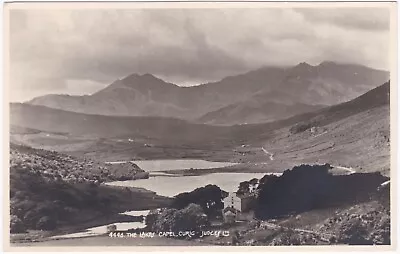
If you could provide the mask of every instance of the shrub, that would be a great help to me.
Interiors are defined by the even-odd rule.
[[[156,210],[151,210],[148,214],[145,219],[146,226],[151,229],[156,222],[159,215],[158,211]]]
[[[299,123],[295,125],[290,128],[290,133],[295,134],[303,132],[312,127],[313,124],[309,122],[303,122]]]
[[[227,196],[227,193],[219,188],[218,186],[209,184],[208,186],[202,187],[196,189],[191,192],[187,192],[176,195],[171,206],[172,208],[181,209],[185,208],[190,204],[196,204],[200,205],[204,212],[209,216],[214,216],[218,214],[224,207],[222,202],[223,198]]]
[[[36,209],[34,209],[27,211],[24,215],[23,220],[26,227],[31,228],[35,228],[37,224],[37,223],[42,216]]]
[[[48,216],[42,216],[44,217],[40,218],[36,225],[36,228],[42,230],[53,230],[55,229],[57,225],[56,226],[56,221]]]
[[[11,215],[10,222],[10,233],[21,233],[25,232],[25,227],[22,222],[17,216],[13,215]]]
[[[193,231],[199,234],[201,230],[209,226],[208,216],[206,215],[200,205],[194,204],[190,204],[185,208],[180,210],[174,209],[166,209],[159,214],[155,219],[152,214],[147,220],[150,225],[151,221],[149,220],[155,220],[152,223],[152,230],[157,232],[168,231],[176,232],[183,231]]]

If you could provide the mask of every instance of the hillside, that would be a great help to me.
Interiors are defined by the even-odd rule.
[[[170,117],[209,123],[226,124],[243,123],[247,121],[254,123],[283,119],[296,114],[310,111],[322,105],[331,105],[350,100],[384,82],[389,78],[388,72],[376,70],[363,66],[324,62],[319,65],[313,66],[303,63],[290,67],[266,67],[240,75],[227,77],[219,81],[191,87],[180,87],[162,80],[150,74],[139,75],[133,74],[114,82],[104,89],[92,95],[79,96],[59,95],[47,95],[35,98],[26,103],[33,105],[37,105],[69,111],[90,114],[117,116],[155,116]],[[282,109],[276,111],[277,107]]]
[[[11,233],[20,233],[32,230],[59,230],[86,225],[83,223],[92,223],[97,218],[97,223],[108,220],[117,220],[115,213],[136,209],[148,209],[168,204],[168,199],[158,196],[151,192],[145,192],[132,188],[112,187],[100,185],[100,181],[120,179],[117,175],[120,171],[113,168],[108,168],[89,161],[80,161],[70,156],[54,152],[15,145],[11,145],[10,156],[10,199]],[[144,172],[135,165],[129,170],[124,169],[126,174],[131,173],[131,178],[134,172]],[[119,220],[123,219],[128,220],[123,215]]]
[[[231,147],[237,141],[233,140],[235,128],[229,128],[191,123],[178,119],[154,117],[126,117],[90,115],[53,109],[41,106],[35,106],[27,104],[10,104],[11,133],[10,138],[13,143],[66,153],[76,156],[88,156],[96,160],[106,161],[159,158],[201,158],[205,156],[209,156],[218,161],[225,161],[227,157],[231,157],[233,153]],[[221,153],[226,154],[221,157]]]
[[[351,101],[307,114],[294,117],[281,122],[281,126],[273,131],[272,138],[253,142],[258,146],[263,147],[268,153],[273,154],[273,161],[268,162],[271,168],[283,162],[291,161],[293,165],[300,163],[328,162],[334,165],[349,167],[358,172],[367,172],[380,171],[389,176],[390,168],[390,124],[389,95],[390,83],[388,82]]]
[[[390,83],[388,82],[351,101],[270,123],[227,126],[214,126],[202,124],[193,124],[182,120],[152,117],[117,117],[82,114],[23,104],[11,104],[11,121],[13,125],[11,137],[13,142],[80,155],[94,156],[103,160],[111,160],[173,158],[195,158],[219,161],[250,162],[268,162],[257,171],[269,166],[268,172],[275,168],[282,168],[282,165],[292,166],[298,163],[320,161],[353,166],[358,170],[389,170],[389,97]],[[262,147],[275,156],[272,162],[263,150]]]
[[[332,62],[324,62],[314,67],[306,63],[302,63],[286,70],[283,78],[273,87],[265,87],[246,99],[208,113],[199,118],[198,121],[206,123],[230,125],[230,124],[270,122],[296,115],[316,110],[325,106],[338,104],[351,100],[375,87],[377,84],[381,84],[389,79],[388,73],[381,72],[363,67],[364,66],[339,64]]]
[[[141,169],[135,164],[130,162],[125,164],[113,165],[96,162],[86,159],[80,159],[61,153],[40,149],[35,149],[30,147],[18,145],[11,143],[10,148],[10,167],[13,168],[15,167],[24,169],[38,175],[51,181],[65,181],[71,183],[76,183],[89,182],[99,184],[103,182],[118,180],[133,180],[141,176],[147,175],[145,171]]]
[[[310,105],[298,103],[291,105],[283,105],[279,103],[265,101],[261,96],[255,97],[255,96],[250,100],[233,104],[232,104],[212,112],[207,113],[198,119],[199,122],[202,122],[215,125],[226,125],[255,123],[270,122],[296,115],[316,110],[321,108],[324,106],[316,105]]]
[[[35,129],[51,132],[65,133],[77,136],[84,135],[97,138],[127,137],[138,138],[142,137],[151,138],[182,139],[196,138],[200,139],[208,136],[213,133],[217,134],[221,132],[222,128],[210,126],[202,124],[193,124],[179,119],[156,117],[129,117],[113,116],[93,115],[77,113],[40,106],[36,106],[28,104],[12,103],[10,109],[11,119],[11,124],[20,127]]]

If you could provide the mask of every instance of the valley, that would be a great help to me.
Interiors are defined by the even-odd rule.
[[[216,126],[201,124],[195,124],[181,120],[169,118],[139,117],[115,117],[83,114],[57,110],[44,107],[20,104],[11,104],[11,141],[19,144],[61,152],[80,157],[85,157],[100,161],[144,160],[165,159],[201,159],[211,161],[232,162],[240,164],[223,169],[229,172],[280,172],[299,163],[312,163],[327,162],[337,166],[342,165],[355,168],[356,172],[368,172],[377,171],[389,174],[390,137],[389,132],[389,82],[351,101],[270,123],[226,126]],[[76,126],[76,122],[82,123]]]
[[[303,244],[328,244],[353,243],[343,235],[342,228],[333,228],[328,221],[347,209],[362,206],[368,207],[371,213],[387,218],[387,192],[383,202],[379,197],[369,202],[362,188],[368,188],[368,195],[381,195],[375,190],[382,181],[390,181],[390,123],[389,97],[390,81],[351,100],[331,106],[317,106],[309,112],[304,112],[278,120],[254,124],[214,125],[169,117],[147,116],[112,116],[69,111],[28,103],[13,103],[10,107],[10,125],[13,226],[17,234],[13,235],[13,243],[19,246],[52,245],[71,241],[76,244],[90,245],[100,242],[107,227],[113,224],[136,223],[137,217],[123,217],[120,212],[171,208],[180,195],[189,195],[205,187],[215,186],[223,192],[235,192],[245,182],[255,179],[259,182],[282,180],[275,183],[286,191],[288,187],[280,186],[281,182],[292,181],[289,175],[304,167],[303,174],[311,174],[298,180],[317,179],[316,184],[328,184],[327,200],[332,199],[333,204],[322,204],[302,210],[295,210],[294,215],[278,208],[281,203],[274,204],[278,218],[257,217],[228,227],[231,236],[241,232],[236,240],[238,245],[284,245],[290,242],[299,242]],[[371,183],[356,188],[357,201],[339,198],[334,195],[337,181],[348,184],[349,178],[374,179]],[[69,233],[84,234],[86,229],[104,227],[103,232],[74,239],[54,240],[55,235],[68,237]],[[220,245],[234,244],[227,238],[222,241],[208,237],[188,241],[193,245],[215,244]],[[379,226],[379,240],[373,240],[368,234],[362,237],[366,242],[387,242],[387,222]],[[21,180],[43,182],[42,189],[24,189]],[[182,245],[181,239],[156,238],[151,245],[167,243]],[[76,209],[84,211],[81,220],[69,219]],[[63,190],[49,197],[43,196],[43,192],[53,188]],[[50,203],[59,201],[70,202],[67,208],[60,205],[55,208]],[[100,211],[93,214],[92,207],[85,207],[81,202],[99,206]],[[254,212],[263,214],[263,201],[259,199],[260,204],[254,208]],[[39,207],[27,202],[27,196],[33,196],[39,203]],[[138,239],[130,244],[149,244],[148,240]],[[198,196],[193,202],[203,202],[203,197]],[[253,226],[260,218],[263,222],[261,226]],[[46,233],[37,233],[36,229],[46,229]],[[33,209],[37,215],[28,214],[28,209]],[[366,222],[365,226],[372,232],[371,225]],[[115,240],[112,244],[127,244]],[[327,174],[318,181],[319,174]],[[225,226],[214,226],[221,231]],[[329,172],[323,170],[329,163]],[[22,225],[29,227],[20,232]],[[143,230],[152,228],[146,224]],[[50,212],[54,217],[45,217]],[[301,238],[292,238],[299,233]],[[293,200],[290,193],[287,200]],[[142,228],[131,229],[139,232]]]
[[[396,248],[397,220],[391,216],[397,212],[396,191],[397,106],[396,39],[396,2],[349,3],[282,3],[226,1],[212,3],[189,1],[126,3],[16,3],[9,1],[4,6],[4,97],[5,149],[4,160],[4,251],[82,251],[119,251],[121,246],[132,252],[161,250],[180,245],[180,251],[207,250],[203,247],[214,247],[224,251],[235,251],[247,246],[248,250],[275,251],[282,247],[292,252],[304,251],[303,246],[319,247],[323,250],[390,250]]]

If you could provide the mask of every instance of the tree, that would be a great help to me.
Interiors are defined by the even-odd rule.
[[[242,181],[244,182],[240,182],[237,193],[240,194],[245,194],[249,193],[250,187],[249,189],[250,185],[249,181]]]
[[[148,225],[152,224],[151,229],[157,232],[162,232],[171,231],[177,233],[180,231],[182,232],[187,231],[194,231],[198,236],[202,230],[210,225],[209,221],[206,215],[200,205],[194,204],[189,204],[186,208],[179,210],[172,208],[168,208],[163,210],[160,214],[156,215],[152,214],[146,221],[149,223]]]
[[[223,209],[223,204],[222,199],[227,196],[227,192],[221,190],[218,186],[214,185],[207,185],[207,186],[195,189],[195,191],[178,194],[173,201],[171,205],[172,208],[181,209],[185,208],[190,204],[196,204],[200,205],[204,212],[209,216],[214,216],[218,215],[220,210]]]
[[[11,215],[10,222],[10,233],[21,233],[25,232],[25,228],[21,220],[16,216],[15,215]]]
[[[147,215],[145,219],[146,227],[148,227],[150,230],[156,222],[157,220],[157,218],[159,214],[158,210],[151,210]]]
[[[48,216],[42,216],[44,217],[40,218],[36,225],[36,228],[42,230],[53,230],[55,229],[57,225],[56,226],[56,221]]]

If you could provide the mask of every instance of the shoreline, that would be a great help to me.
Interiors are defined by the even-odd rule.
[[[60,227],[52,231],[28,230],[24,233],[20,233],[10,234],[10,244],[16,244],[49,241],[57,241],[60,239],[50,238],[56,236],[77,233],[84,231],[89,228],[111,224],[121,222],[136,222],[138,216],[133,216],[122,214],[120,214],[129,211],[137,211],[157,209],[165,206],[165,205],[171,198],[159,195],[152,191],[143,188],[129,187],[131,191],[144,196],[146,202],[141,204],[133,202],[130,204],[120,204],[120,206],[110,213],[98,213],[91,218],[90,215],[91,211],[83,211],[82,217],[90,217],[83,220],[76,220],[72,222],[63,222]],[[113,189],[124,189],[127,187],[103,185]],[[74,239],[72,237],[64,239]]]
[[[44,232],[40,235],[31,234],[30,232],[22,234],[15,234],[11,236],[10,243],[19,244],[35,242],[54,241],[58,241],[61,239],[54,238],[50,238],[59,235],[63,235],[81,232],[88,228],[121,222],[132,222],[136,220],[133,216],[121,215],[122,212],[134,210],[149,210],[157,208],[161,208],[153,205],[146,205],[137,207],[135,203],[132,207],[126,207],[107,215],[99,214],[92,218],[82,222],[77,221],[73,223],[75,225],[65,226],[61,226],[58,230]],[[254,173],[277,174],[281,174],[281,172],[271,172],[272,164],[271,162],[264,162],[260,163],[236,163],[238,164],[217,168],[182,169],[158,171],[145,171],[151,173],[155,173],[152,177],[175,177],[198,176],[216,173]],[[149,201],[152,200],[156,197],[162,199],[170,199],[169,197],[159,196],[156,192],[140,187],[128,187],[135,193],[141,193],[147,196],[145,199]],[[108,181],[101,184],[101,185],[117,189],[126,188],[122,186],[117,186],[106,184],[114,181]],[[78,238],[101,237],[105,235],[97,235],[93,236],[84,236]],[[69,238],[61,238],[64,239],[74,239],[78,237],[71,237]],[[282,173],[285,169],[282,164],[281,168]],[[342,168],[338,165],[337,169]],[[174,161],[174,159],[170,159],[170,161]],[[157,175],[157,173],[161,173],[161,175]]]

